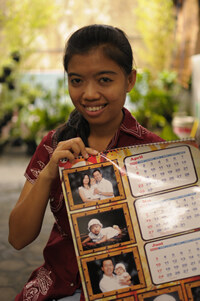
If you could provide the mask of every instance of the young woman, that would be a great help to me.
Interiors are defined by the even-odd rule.
[[[22,291],[15,299],[16,301],[23,300],[52,300],[61,298],[65,300],[80,300],[79,291],[81,284],[69,225],[58,172],[58,164],[60,159],[67,158],[71,161],[76,157],[80,155],[87,159],[89,155],[95,155],[99,152],[113,148],[162,141],[162,139],[141,126],[124,106],[126,95],[134,86],[136,78],[136,72],[133,68],[133,58],[130,44],[125,34],[119,29],[111,26],[101,25],[90,25],[77,30],[69,39],[66,46],[64,56],[64,67],[68,76],[68,85],[70,96],[75,108],[69,118],[68,122],[56,130],[52,130],[42,140],[28,166],[25,175],[27,179],[15,208],[12,210],[9,221],[9,241],[17,249],[21,249],[36,239],[40,232],[46,207],[50,199],[51,209],[55,217],[55,223],[44,251],[44,264],[33,272],[28,282],[24,287]],[[81,300],[85,300],[82,294]]]
[[[95,189],[93,185],[91,185],[91,181],[89,176],[88,174],[84,174],[82,178],[81,185],[78,190],[79,192],[80,198],[81,198],[83,202],[86,202],[97,201],[101,199],[94,193],[94,189]]]

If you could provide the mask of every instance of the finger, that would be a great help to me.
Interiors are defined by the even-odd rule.
[[[76,157],[81,154],[85,159],[88,159],[89,155],[98,155],[98,151],[88,147],[85,147],[85,146],[81,138],[79,137],[75,137],[77,138],[70,139],[66,141],[62,141],[58,143],[57,149],[62,150],[66,149],[71,150],[74,156]]]
[[[79,144],[75,143],[74,142],[71,146],[70,150],[72,154],[76,157],[80,156],[81,152],[81,148]]]
[[[86,150],[88,154],[93,155],[97,155],[100,153],[98,151],[92,148],[86,147]]]
[[[85,159],[88,159],[89,155],[89,154],[83,143],[82,143],[77,142],[73,143],[70,150],[76,158],[77,158],[77,157],[82,155]]]
[[[74,144],[81,145],[83,143],[81,139],[79,138],[72,138],[74,139],[70,139],[65,141],[60,141],[58,144],[57,149],[63,150],[66,149],[71,149]],[[84,148],[84,143],[83,146]]]
[[[75,138],[64,141],[63,141],[58,144],[57,150],[67,150],[71,152],[74,156],[74,157],[78,157],[81,153],[82,152],[84,151],[85,147],[84,143],[82,142],[81,138]]]
[[[70,149],[75,156],[76,158],[78,155],[82,155],[85,158],[87,159],[89,155],[88,154],[86,150],[86,148],[81,138],[79,137],[75,137],[77,138],[70,139],[61,143],[60,143],[59,147],[62,149]]]
[[[61,151],[57,151],[54,155],[54,159],[57,164],[59,164],[59,161],[63,159],[68,159],[71,163],[75,158],[75,157],[73,153],[71,151],[67,150],[63,150]]]

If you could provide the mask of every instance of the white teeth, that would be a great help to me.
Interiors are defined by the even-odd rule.
[[[87,107],[87,110],[91,112],[95,112],[102,109],[104,106],[98,106],[96,107]]]

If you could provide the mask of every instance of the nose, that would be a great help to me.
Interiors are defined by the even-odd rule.
[[[85,100],[89,100],[90,101],[99,99],[100,95],[97,88],[96,84],[93,82],[89,82],[85,85],[84,92],[83,96]]]

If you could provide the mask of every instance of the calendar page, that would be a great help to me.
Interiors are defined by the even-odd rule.
[[[96,156],[91,156],[86,160],[81,157],[77,158],[73,163],[63,160],[59,163],[60,176],[78,264],[84,293],[86,300],[163,301],[200,301],[200,152],[194,140],[174,141],[120,148],[107,151]]]

